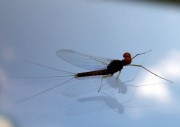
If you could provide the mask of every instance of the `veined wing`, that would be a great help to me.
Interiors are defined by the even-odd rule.
[[[75,66],[85,69],[92,70],[101,69],[105,69],[107,66],[112,60],[113,59],[110,59],[99,57],[92,56],[88,55],[78,52],[68,49],[61,49],[63,50],[58,50],[56,53],[57,56],[63,60]]]

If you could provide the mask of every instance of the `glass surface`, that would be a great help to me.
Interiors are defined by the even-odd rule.
[[[21,127],[75,127],[84,126],[89,127],[96,126],[101,127],[118,126],[132,127],[136,126],[141,127],[157,127],[161,126],[166,127],[179,127],[180,107],[180,85],[180,9],[174,5],[156,3],[94,0],[54,0],[50,1],[44,0],[33,1],[29,0],[24,1],[20,0],[2,0],[0,3],[0,101],[0,114],[7,114]],[[119,79],[116,81],[117,73],[113,77],[103,78],[99,76],[95,77],[70,80],[75,73],[88,71],[87,66],[79,68],[78,66],[85,65],[99,69],[99,63],[92,66],[93,63],[88,64],[86,60],[80,59],[78,65],[74,66],[64,61],[57,56],[56,52],[62,49],[68,49],[99,58],[110,58],[106,60],[118,59],[122,60],[124,52],[130,52],[132,56],[152,49],[151,52],[137,57],[131,62],[134,64],[140,64],[146,67],[153,72],[173,82],[172,84],[155,76],[141,68],[127,66],[122,69]],[[69,57],[67,58],[76,60],[76,57]],[[98,94],[101,83],[102,80],[102,88]]]

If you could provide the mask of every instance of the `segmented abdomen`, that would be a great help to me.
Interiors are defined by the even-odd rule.
[[[103,69],[105,70],[100,70],[87,72],[77,73],[75,76],[76,78],[81,77],[93,76],[102,75],[107,75],[110,73],[106,70],[108,69]]]

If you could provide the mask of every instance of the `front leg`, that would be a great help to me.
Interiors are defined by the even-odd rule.
[[[171,83],[173,83],[173,82],[169,80],[158,75],[148,69],[141,65],[135,64],[131,64],[127,66],[134,66],[142,68],[154,75],[158,77]]]

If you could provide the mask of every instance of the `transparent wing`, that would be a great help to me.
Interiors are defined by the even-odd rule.
[[[72,50],[66,49],[61,49],[63,50],[58,50],[56,53],[57,56],[63,60],[73,65],[84,69],[93,70],[98,69],[102,69],[106,68],[108,64],[113,60],[111,59],[110,59],[99,57],[92,56],[77,52]]]

